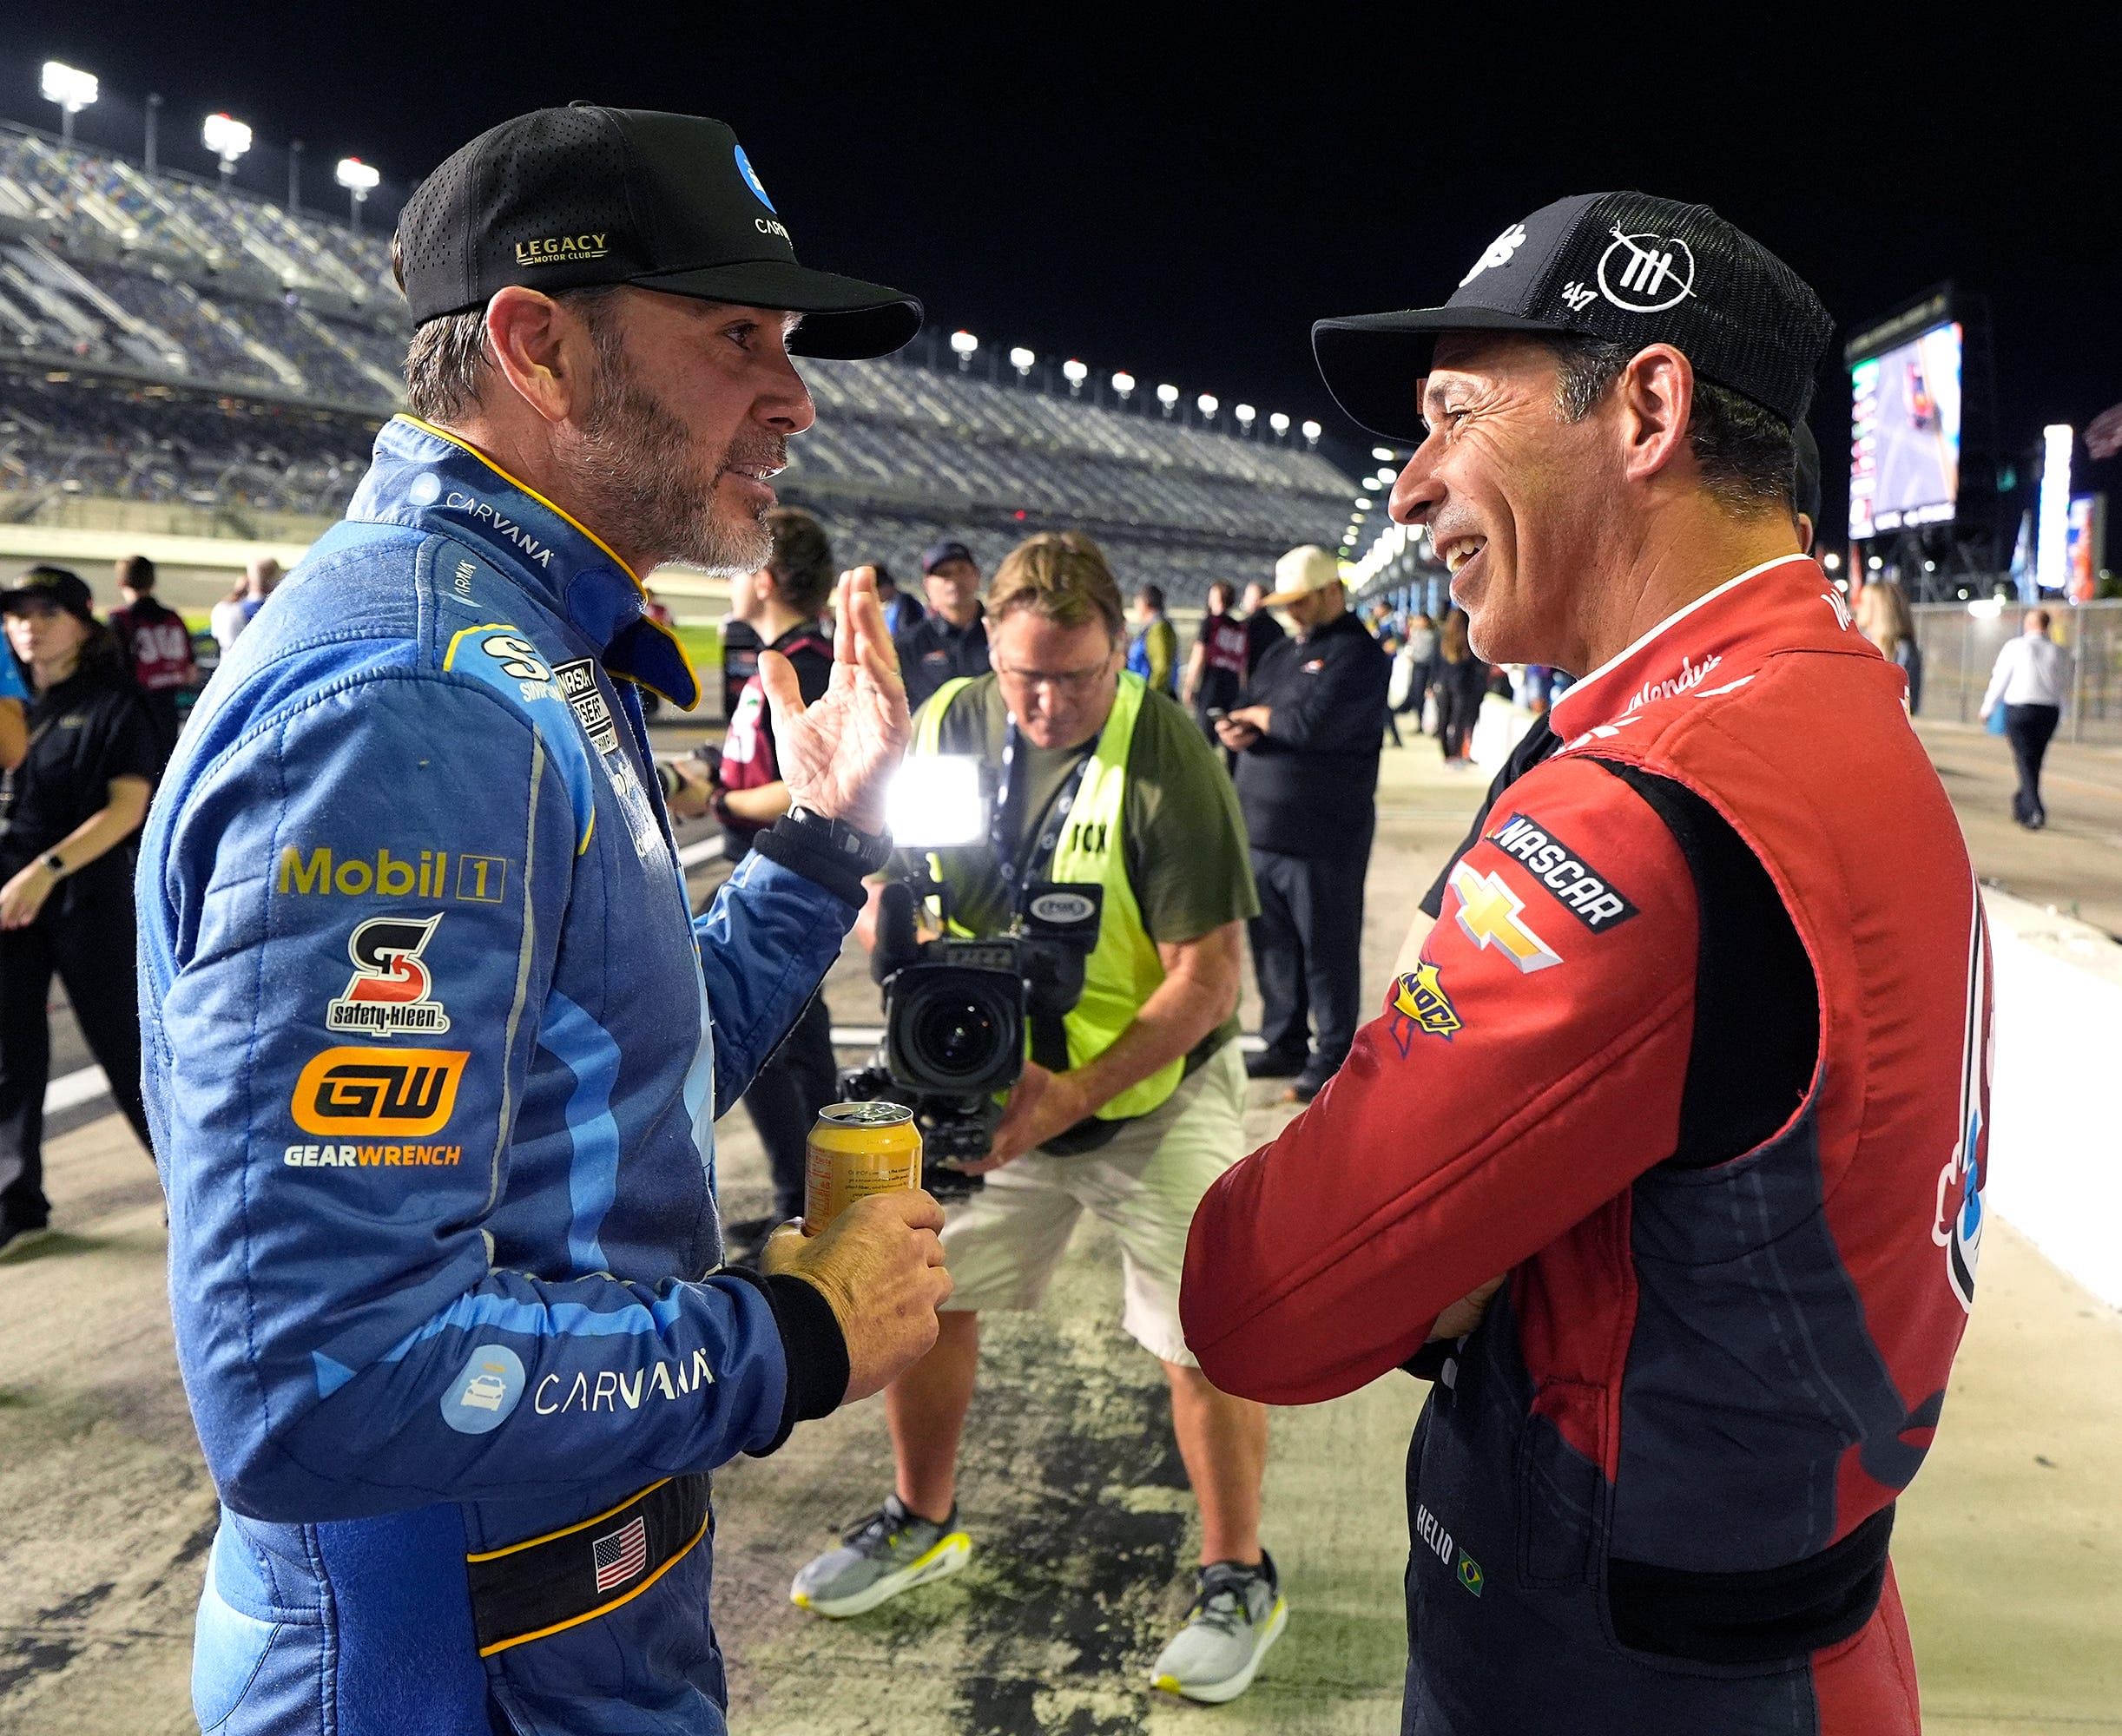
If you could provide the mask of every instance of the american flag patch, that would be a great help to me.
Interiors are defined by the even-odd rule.
[[[610,1590],[638,1575],[648,1563],[644,1517],[637,1515],[621,1528],[592,1543],[596,1588],[600,1593]]]

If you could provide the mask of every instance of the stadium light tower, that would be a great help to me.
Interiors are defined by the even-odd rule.
[[[1214,395],[1205,392],[1199,395],[1196,400],[1196,408],[1204,421],[1213,423],[1219,409],[1219,401]]]
[[[63,140],[70,145],[74,138],[74,115],[97,101],[99,88],[96,76],[55,60],[44,62],[41,68],[40,90],[43,99],[56,103],[61,110]]]
[[[1018,346],[1009,351],[1009,360],[1021,382],[1028,379],[1030,373],[1037,360],[1035,353],[1026,347]]]
[[[1088,366],[1078,359],[1071,358],[1064,362],[1062,372],[1068,384],[1071,396],[1077,397],[1080,395],[1081,389],[1088,376]]]
[[[1381,462],[1389,463],[1396,461],[1396,455],[1393,449],[1380,446],[1373,447],[1371,457]]]
[[[1269,418],[1269,427],[1278,439],[1285,437],[1290,427],[1290,418],[1284,412],[1276,411],[1271,413]]]
[[[1179,399],[1179,390],[1174,384],[1163,383],[1157,387],[1157,396],[1163,414],[1168,419],[1171,417]]]
[[[1308,419],[1301,425],[1301,432],[1308,446],[1315,446],[1323,431],[1321,424],[1315,420]]]
[[[1110,386],[1124,409],[1130,400],[1137,383],[1134,375],[1124,371],[1117,371],[1110,378]]]
[[[225,190],[231,181],[236,162],[252,146],[253,132],[250,127],[224,113],[217,112],[208,116],[203,123],[202,136],[205,145],[219,160],[219,172]]]
[[[952,332],[949,338],[950,347],[959,358],[959,370],[962,373],[969,370],[972,358],[979,347],[979,339],[968,331],[961,329]]]
[[[1241,403],[1235,407],[1234,414],[1243,432],[1249,436],[1252,433],[1257,412],[1255,407],[1249,404]]]
[[[350,225],[358,233],[360,227],[360,212],[367,196],[380,181],[379,170],[356,157],[341,159],[335,168],[335,179],[349,194]]]

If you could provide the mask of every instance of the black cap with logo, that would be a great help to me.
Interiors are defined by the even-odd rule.
[[[879,357],[904,346],[919,329],[919,301],[899,290],[798,265],[790,235],[731,128],[710,118],[577,103],[534,111],[494,127],[451,155],[416,190],[399,218],[397,238],[404,288],[416,323],[481,306],[497,289],[512,284],[553,291],[616,283],[745,306],[801,312],[806,317],[790,347],[806,356],[840,358]]]
[[[1664,342],[1681,351],[1701,377],[1740,393],[1794,424],[1804,417],[1834,326],[1815,292],[1783,262],[1709,208],[1631,191],[1575,195],[1544,207],[1497,236],[1442,306],[1322,320],[1313,326],[1316,362],[1336,401],[1360,425],[1398,441],[1421,438],[1414,382],[1428,370],[1434,339],[1444,332],[1477,332],[1576,334],[1640,346]]]
[[[89,587],[75,572],[42,563],[25,571],[12,586],[0,591],[0,615],[30,603],[41,602],[72,615],[85,623],[95,625],[93,598]]]

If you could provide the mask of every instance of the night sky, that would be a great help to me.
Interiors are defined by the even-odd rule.
[[[77,121],[81,141],[138,154],[145,93],[161,92],[164,162],[210,174],[198,119],[224,107],[257,129],[241,183],[284,197],[287,139],[306,140],[306,201],[344,213],[331,165],[348,153],[378,164],[398,196],[453,147],[512,112],[572,98],[715,114],[735,126],[806,260],[896,283],[924,298],[932,323],[1183,387],[1321,421],[1354,440],[1311,368],[1308,326],[1315,317],[1440,300],[1499,230],[1563,193],[1627,186],[1711,203],[1805,274],[1847,332],[1947,278],[1989,297],[1994,332],[1999,458],[2030,452],[2045,422],[2083,423],[2121,396],[2122,112],[2113,72],[2119,27],[2025,34],[2026,8],[1984,14],[1980,38],[1960,36],[1940,8],[1859,34],[1827,14],[1812,36],[1796,9],[1584,10],[1586,23],[1558,36],[1548,9],[1452,8],[1486,30],[1439,25],[1435,9],[1284,7],[1272,32],[1240,25],[1251,9],[1186,7],[1186,38],[1157,26],[1028,30],[966,10],[878,9],[892,25],[850,26],[841,8],[656,8],[684,27],[620,22],[601,30],[490,7],[216,8],[97,2],[61,8],[0,3],[0,115],[56,128],[35,85],[37,63],[58,56],[99,74],[104,98]],[[1837,365],[1818,394],[1812,420],[1829,461],[1828,523],[1840,524],[1849,393]],[[2081,472],[2080,487],[2122,484],[2119,459]],[[590,10],[614,21],[650,15],[612,5]]]

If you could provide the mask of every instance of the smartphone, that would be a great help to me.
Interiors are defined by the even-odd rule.
[[[1228,713],[1225,708],[1218,707],[1212,707],[1206,709],[1205,715],[1211,723],[1220,722],[1227,717]]]

